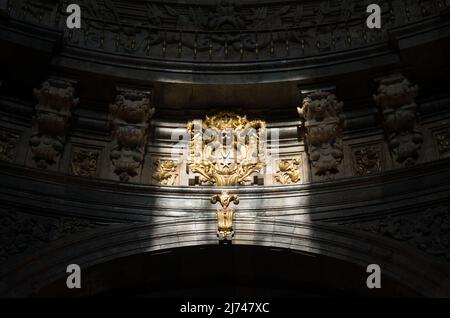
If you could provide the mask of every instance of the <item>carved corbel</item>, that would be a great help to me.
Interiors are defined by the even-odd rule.
[[[389,147],[396,161],[405,164],[406,166],[414,164],[419,156],[419,152],[423,139],[422,133],[418,130],[417,109],[417,105],[414,100],[417,95],[418,89],[417,85],[412,85],[410,81],[400,74],[398,74],[384,78],[380,80],[377,95],[374,95],[374,100],[377,105],[383,121],[383,126]]]
[[[146,146],[150,121],[154,113],[155,109],[150,106],[150,92],[127,89],[123,89],[118,91],[115,103],[110,105],[110,112],[112,119],[112,148],[110,156],[115,173],[118,175],[121,181],[127,181],[132,177],[136,176],[144,160]]]
[[[215,205],[218,201],[221,205],[221,207],[218,207],[216,212],[218,227],[217,235],[220,240],[231,240],[234,235],[233,224],[234,213],[234,209],[228,206],[233,202],[235,205],[239,204],[239,197],[233,194],[229,195],[227,191],[223,191],[220,195],[216,194],[211,197],[211,203]]]
[[[302,122],[302,127],[305,133],[304,135],[308,154],[310,160],[315,174],[319,176],[329,176],[337,173],[343,158],[343,154],[342,137],[345,124],[342,114],[343,103],[338,101],[336,97],[333,93],[324,91],[315,91],[305,95],[302,106],[297,109]]]
[[[51,78],[43,83],[41,89],[34,89],[34,95],[38,102],[35,108],[36,113],[33,119],[32,130],[30,141],[31,152],[33,153],[33,159],[39,168],[45,168],[55,163],[62,153],[64,148],[66,135],[73,109],[78,104],[78,99],[74,97],[74,88],[71,82],[66,80]]]

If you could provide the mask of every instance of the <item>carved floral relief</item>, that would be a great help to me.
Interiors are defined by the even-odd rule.
[[[302,166],[302,162],[301,157],[299,157],[292,159],[282,159],[278,161],[278,168],[274,176],[275,183],[284,185],[289,184],[294,184],[301,183],[302,179],[302,174],[301,170]]]
[[[99,158],[99,153],[98,151],[82,149],[75,149],[73,153],[71,165],[72,173],[77,176],[88,177],[95,177],[97,173],[98,162]]]

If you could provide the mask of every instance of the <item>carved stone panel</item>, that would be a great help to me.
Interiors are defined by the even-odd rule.
[[[302,161],[301,157],[290,159],[280,159],[278,162],[277,170],[274,176],[274,184],[280,184],[284,185],[289,184],[296,184],[302,182]]]
[[[172,186],[177,184],[179,176],[178,165],[177,161],[171,160],[165,160],[159,159],[154,162],[153,167],[153,173],[152,178],[157,182],[162,185]]]
[[[71,82],[60,79],[52,78],[43,83],[41,89],[34,89],[34,97],[39,100],[35,108],[36,113],[33,119],[32,132],[30,143],[31,151],[33,155],[33,159],[38,167],[45,168],[56,163],[63,151],[68,127],[72,109],[77,105],[78,99],[74,98],[74,88]]]
[[[375,145],[371,144],[373,145],[369,145],[352,148],[353,162],[353,166],[354,174],[360,176],[369,175],[381,172],[382,170],[382,149],[381,145]]]
[[[99,161],[99,155],[100,155],[99,151],[85,149],[81,149],[75,148],[72,155],[71,166],[72,173],[77,176],[88,177],[95,177],[97,174],[98,165]]]
[[[15,158],[16,149],[18,141],[18,135],[8,132],[4,131],[0,131],[0,161],[13,162],[14,162]]]
[[[389,77],[381,79],[379,85],[377,95],[374,95],[374,99],[378,107],[382,117],[384,130],[389,147],[396,161],[407,166],[415,163],[419,156],[419,150],[423,141],[423,136],[419,129],[417,114],[417,106],[414,99],[417,95],[418,89],[417,85],[412,85],[410,81],[400,74],[396,74]]]
[[[150,92],[128,89],[122,89],[118,91],[115,103],[110,105],[110,112],[112,119],[111,123],[112,129],[112,147],[110,156],[114,171],[119,177],[121,181],[127,181],[138,174],[144,160],[150,122],[155,110],[150,104]]]
[[[305,141],[307,148],[307,152],[313,168],[314,173],[319,176],[331,176],[339,172],[339,167],[343,158],[343,153],[342,136],[345,123],[342,114],[343,103],[338,101],[336,97],[333,93],[322,91],[316,91],[305,95],[307,96],[303,100],[303,106],[298,108],[298,113],[301,119],[304,132]]]
[[[69,217],[59,218],[53,218],[22,213],[11,211],[0,210],[0,240],[3,244],[0,244],[0,263],[7,261],[9,257],[22,253],[32,248],[37,248],[41,246],[47,246],[50,242],[83,232],[91,229],[95,229],[98,225],[87,220]]]
[[[353,224],[352,227],[388,237],[395,240],[405,242],[414,247],[443,260],[450,261],[450,212],[448,207],[440,206],[435,208],[431,208],[421,213],[417,213],[409,215],[392,216],[388,216],[384,218],[370,222],[365,222],[361,224]]]
[[[449,128],[442,130],[435,133],[435,139],[438,149],[440,159],[441,158],[449,158],[450,156],[450,128]]]

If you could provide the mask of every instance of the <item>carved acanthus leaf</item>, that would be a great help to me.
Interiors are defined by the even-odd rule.
[[[278,169],[274,177],[276,182],[280,184],[293,184],[300,183],[302,179],[301,178],[301,164],[302,162],[300,157],[292,159],[282,159],[278,161]]]
[[[178,169],[178,165],[175,161],[171,160],[156,160],[154,163],[154,168],[153,179],[157,181],[160,185],[166,185],[170,186],[175,185],[177,179],[179,175]]]

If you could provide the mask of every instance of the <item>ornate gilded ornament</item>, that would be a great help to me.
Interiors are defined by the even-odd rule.
[[[381,161],[380,157],[381,155],[381,151],[378,147],[368,146],[355,150],[353,154],[354,156],[354,169],[356,174],[361,176],[381,172]]]
[[[246,116],[242,116],[229,112],[223,112],[211,117],[206,116],[206,121],[196,120],[188,123],[187,129],[191,137],[190,146],[190,153],[188,161],[188,166],[191,172],[199,175],[199,183],[204,184],[220,186],[246,185],[251,184],[251,176],[259,173],[265,164],[266,151],[265,146],[265,122],[261,121],[251,121],[247,120]]]
[[[215,205],[218,201],[221,205],[221,207],[218,207],[216,212],[218,227],[217,235],[220,240],[231,240],[234,235],[233,225],[234,209],[229,207],[230,203],[234,203],[235,205],[239,204],[239,197],[236,195],[229,195],[227,191],[223,191],[220,195],[216,194],[211,197],[211,203]]]
[[[18,136],[14,134],[8,132],[2,131],[0,131],[0,161],[12,162],[14,161],[15,153],[17,145],[18,140]]]
[[[300,157],[292,159],[282,159],[278,161],[278,170],[274,176],[276,183],[285,185],[286,184],[295,184],[301,182],[301,162],[302,162]]]
[[[110,105],[110,111],[112,118],[112,150],[110,156],[114,168],[114,172],[118,175],[121,181],[127,181],[138,174],[138,170],[142,165],[145,154],[145,146],[147,141],[149,125],[150,120],[154,113],[155,109],[150,106],[150,92],[137,91],[137,90],[124,89],[119,91],[115,103]]]
[[[88,177],[93,177],[96,175],[99,155],[100,152],[81,149],[76,149],[73,154],[71,165],[73,174],[77,176]]]
[[[315,174],[319,176],[323,175],[328,176],[335,174],[339,171],[339,167],[342,161],[343,157],[342,135],[345,124],[342,114],[343,103],[338,101],[335,95],[329,92],[321,91],[316,91],[306,95],[303,101],[302,107],[297,108],[298,113],[302,121],[302,126],[305,131],[305,137],[308,155],[313,167]]]
[[[374,99],[382,116],[384,129],[389,147],[396,161],[407,166],[414,164],[419,156],[419,150],[423,141],[423,136],[419,129],[417,114],[417,105],[414,100],[417,95],[418,89],[417,85],[412,85],[410,81],[400,74],[398,74],[382,79],[379,84],[377,95],[374,95]]]
[[[154,172],[152,178],[158,182],[159,184],[164,185],[170,186],[174,185],[179,175],[178,166],[176,162],[172,160],[156,160],[154,163]]]

